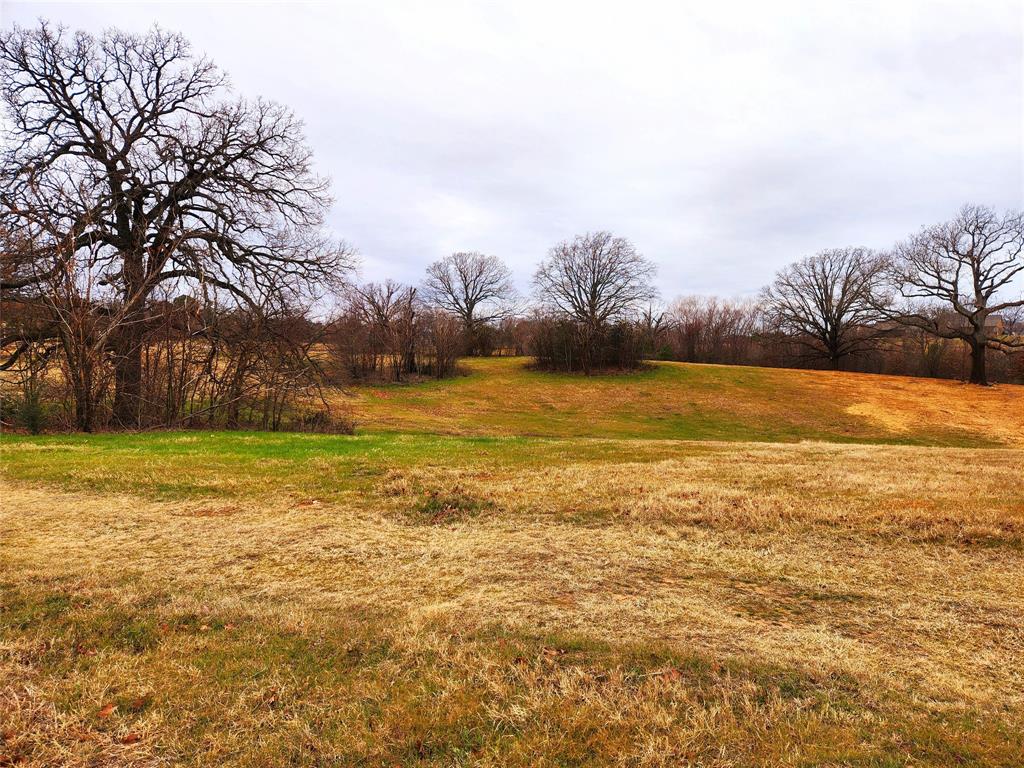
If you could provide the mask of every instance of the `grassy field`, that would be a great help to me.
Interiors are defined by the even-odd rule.
[[[1024,445],[1024,387],[1008,385],[982,389],[957,382],[887,376],[731,366],[661,363],[639,374],[580,377],[529,371],[523,358],[464,360],[465,377],[413,386],[355,389],[349,397],[337,397],[338,405],[350,408],[364,429],[445,434],[792,442],[802,440],[878,442],[936,445]]]
[[[0,519],[0,765],[213,765],[774,766],[1021,765],[1024,735],[1024,387],[972,388],[955,383],[824,373],[665,364],[634,377],[551,377],[528,371],[516,360],[485,360],[457,380],[338,393],[361,425],[355,437],[204,432],[3,438]]]

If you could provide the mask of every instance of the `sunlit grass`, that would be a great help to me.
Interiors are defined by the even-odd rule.
[[[847,765],[1016,766],[1024,749],[1024,590],[1024,449],[1014,444],[1013,387],[984,392],[962,408],[947,397],[951,383],[893,385],[885,378],[786,373],[792,390],[775,389],[770,372],[699,367],[656,369],[637,377],[542,378],[510,361],[485,361],[454,382],[357,390],[354,406],[364,425],[357,436],[194,432],[4,437],[0,441],[0,764],[34,765],[775,766]],[[659,417],[666,404],[688,396],[697,404],[675,421]],[[509,391],[503,376],[521,380],[532,396]],[[685,435],[721,436],[720,441],[647,438]],[[731,410],[716,404],[720,390],[736,401]]]
[[[592,376],[553,374],[530,370],[526,358],[471,359],[462,363],[467,375],[442,382],[381,387],[357,387],[335,401],[351,410],[361,429],[454,434],[790,442],[808,440],[944,445],[1024,444],[1024,387],[1011,385],[988,388],[973,387],[956,382],[888,376],[728,366],[657,363],[641,373]]]

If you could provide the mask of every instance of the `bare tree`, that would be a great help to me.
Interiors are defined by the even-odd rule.
[[[791,337],[814,355],[827,359],[833,369],[839,369],[843,357],[872,348],[888,331],[879,308],[882,303],[879,290],[882,261],[871,252],[862,248],[827,249],[780,270],[772,284],[764,289],[761,297],[770,327]]]
[[[436,378],[450,377],[456,372],[461,343],[460,337],[462,329],[460,319],[447,311],[436,309],[429,309],[420,316],[420,346],[422,351],[417,362],[421,371],[428,371]]]
[[[756,339],[761,311],[760,305],[754,300],[731,300],[710,296],[683,296],[673,301],[666,315],[666,333],[675,359],[691,362],[729,364],[753,364],[760,361]]]
[[[457,252],[430,265],[427,270],[426,286],[426,297],[430,303],[458,317],[462,322],[468,347],[474,352],[477,346],[475,339],[481,326],[499,321],[512,313],[515,294],[511,271],[498,257],[472,252]]]
[[[640,312],[637,325],[643,339],[644,354],[648,356],[657,356],[664,344],[671,322],[667,311],[662,307],[651,303]]]
[[[373,283],[352,287],[349,292],[349,306],[363,324],[370,329],[370,342],[375,354],[390,365],[394,379],[400,381],[404,374],[416,372],[417,315],[419,308],[416,288],[402,285],[392,280],[388,280],[381,284]]]
[[[353,266],[352,251],[321,233],[328,199],[326,182],[311,172],[311,153],[305,146],[300,123],[285,107],[262,101],[230,100],[226,77],[207,59],[194,56],[185,38],[156,29],[140,36],[111,30],[96,38],[83,32],[72,34],[44,23],[35,29],[14,28],[0,35],[0,97],[5,105],[8,125],[0,150],[0,227],[25,236],[32,246],[31,269],[21,268],[2,284],[5,291],[42,291],[50,278],[66,271],[87,250],[101,295],[93,294],[95,305],[111,312],[109,342],[115,361],[114,416],[124,426],[139,422],[146,303],[158,286],[178,283],[209,286],[230,293],[240,304],[256,307],[339,278]]]
[[[637,252],[629,240],[601,231],[578,236],[554,246],[535,271],[534,284],[541,307],[547,316],[538,319],[531,346],[540,366],[568,370],[582,370],[589,374],[594,366],[637,367],[641,361],[643,344],[634,322],[657,294],[651,282],[655,271],[654,265]]]
[[[658,295],[651,282],[656,267],[641,255],[627,239],[601,231],[578,236],[553,247],[535,272],[534,283],[541,303],[558,314],[572,318],[590,332],[595,332],[605,324],[630,317],[638,312]]]
[[[986,357],[988,348],[1003,351],[1024,347],[1024,339],[1001,329],[1003,321],[999,314],[1016,314],[1024,307],[1024,212],[1014,210],[1000,215],[987,206],[965,205],[952,220],[931,226],[896,246],[888,261],[887,276],[897,294],[906,301],[895,316],[903,324],[923,330],[937,337],[963,340],[971,353],[970,383],[987,385]],[[928,311],[939,301],[945,312]]]
[[[49,358],[55,355],[62,366],[62,379],[74,404],[74,424],[79,429],[91,432],[99,414],[99,405],[106,392],[109,377],[104,371],[111,334],[119,318],[119,308],[102,304],[97,297],[97,243],[68,254],[63,251],[64,244],[59,238],[50,258],[64,265],[62,269],[48,269],[40,274],[33,243],[54,234],[44,219],[39,226],[23,227],[19,232],[21,247],[4,251],[4,261],[9,263],[2,292],[3,309],[0,349],[7,351],[6,359],[0,365],[5,370],[17,365],[22,356]]]

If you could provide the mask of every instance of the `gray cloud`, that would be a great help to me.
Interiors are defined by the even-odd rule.
[[[665,298],[684,292],[752,294],[783,264],[821,248],[855,244],[881,248],[918,227],[950,216],[965,200],[1018,208],[1024,198],[1024,67],[1021,2],[720,3],[712,4],[477,3],[209,4],[56,5],[3,2],[1,22],[31,24],[38,16],[95,32],[111,25],[141,31],[155,22],[182,32],[230,73],[238,93],[286,102],[304,119],[320,172],[331,177],[336,201],[330,224],[363,253],[365,278],[419,281],[426,263],[454,249],[497,253],[513,266],[523,287],[548,246],[577,232],[604,227],[628,237],[658,265]]]

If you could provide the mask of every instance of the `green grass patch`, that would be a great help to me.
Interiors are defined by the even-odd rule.
[[[352,436],[243,432],[151,432],[37,436],[6,436],[0,439],[0,458],[4,475],[13,480],[43,483],[75,491],[138,493],[157,500],[290,494],[335,500],[355,491],[365,491],[390,467],[429,466],[542,466],[551,462],[613,460],[624,448],[615,441],[503,437],[456,437],[432,435],[367,434]],[[654,461],[671,455],[698,454],[712,449],[700,445],[643,443],[628,447],[632,454]]]

